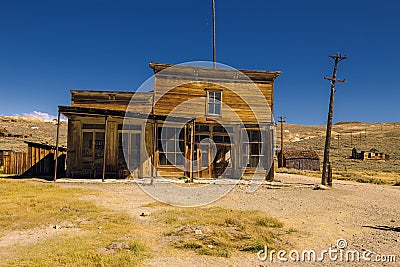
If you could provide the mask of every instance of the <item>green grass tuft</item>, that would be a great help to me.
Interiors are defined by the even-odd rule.
[[[165,225],[166,230],[164,236],[172,237],[171,245],[179,249],[183,249],[192,250],[201,255],[209,255],[221,257],[230,257],[234,252],[243,251],[257,252],[266,245],[272,249],[278,249],[282,248],[282,236],[292,233],[294,229],[285,230],[283,223],[263,212],[257,211],[248,211],[213,207],[211,208],[198,208],[186,209],[182,208],[170,209],[165,209],[153,214],[158,221]]]

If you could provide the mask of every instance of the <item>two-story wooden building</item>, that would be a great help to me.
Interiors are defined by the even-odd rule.
[[[180,177],[185,175],[196,178],[216,178],[221,176],[236,178],[252,174],[267,175],[273,165],[274,129],[273,116],[274,80],[282,73],[274,71],[260,71],[221,69],[149,63],[155,74],[151,91],[145,92],[127,92],[71,90],[71,106],[60,106],[58,110],[68,118],[67,177],[99,177],[103,175],[108,178],[173,176]]]

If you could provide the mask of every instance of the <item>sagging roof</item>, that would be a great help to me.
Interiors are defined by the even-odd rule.
[[[149,66],[153,69],[154,73],[159,73],[160,71],[167,70],[162,74],[177,76],[186,76],[193,77],[195,72],[195,78],[204,78],[213,79],[217,78],[221,80],[242,80],[250,78],[252,81],[259,82],[269,82],[273,81],[283,73],[279,71],[250,70],[238,70],[248,77],[243,77],[237,76],[238,71],[236,70],[224,68],[216,68],[218,69],[193,66],[167,64],[150,62]]]
[[[146,114],[128,111],[122,110],[115,110],[95,108],[88,107],[70,106],[58,106],[60,113],[68,117],[75,115],[86,116],[97,116],[95,117],[102,116],[107,116],[121,118],[145,119],[166,120],[173,122],[186,122],[192,120],[193,118],[176,117],[172,116],[167,116],[151,114]]]
[[[27,145],[28,143],[28,147],[32,147],[45,149],[48,150],[55,150],[56,148],[56,146],[48,144],[49,143],[38,143],[34,142],[24,141]],[[61,152],[66,152],[67,150],[67,148],[65,147],[59,146],[58,149]]]
[[[310,150],[306,151],[294,150],[284,150],[284,157],[287,159],[314,159],[319,160],[319,157],[315,150]]]
[[[380,151],[374,148],[368,149],[361,149],[353,148],[353,151],[354,149],[357,153],[368,152],[377,153],[381,153]]]

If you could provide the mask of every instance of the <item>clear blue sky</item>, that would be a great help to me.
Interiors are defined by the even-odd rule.
[[[68,105],[70,101],[69,89],[97,89],[133,91],[152,74],[148,62],[177,63],[196,60],[212,60],[212,31],[211,0],[193,1],[184,0],[120,1],[76,1],[72,0],[32,1],[0,1],[0,114],[6,115],[28,113],[35,110],[56,115],[58,105]],[[339,51],[349,56],[349,60],[341,62],[338,74],[339,78],[346,78],[349,82],[337,86],[334,121],[400,121],[399,114],[400,87],[398,80],[400,69],[400,2],[392,0],[382,1],[338,0],[334,1],[298,0],[267,1],[263,0],[216,0],[217,24],[217,61],[241,69],[281,70],[284,74],[276,80],[275,95],[275,115],[286,115],[289,123],[316,124],[326,124],[330,85],[322,76],[332,74],[333,61],[326,57]]]

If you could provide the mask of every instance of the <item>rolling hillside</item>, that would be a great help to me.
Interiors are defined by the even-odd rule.
[[[331,153],[331,161],[333,162],[334,174],[336,178],[356,180],[363,176],[362,182],[377,179],[383,179],[397,182],[400,178],[400,123],[373,123],[351,122],[342,122],[334,125],[332,130]],[[28,141],[44,143],[55,145],[56,133],[57,126],[54,121],[44,121],[40,119],[27,118],[23,117],[0,117],[0,129],[5,128],[9,133],[19,135],[27,135],[27,138],[4,137],[0,137],[0,149],[13,149],[16,151],[25,151],[27,146],[23,141]],[[325,138],[325,126],[308,126],[292,124],[285,124],[284,139],[286,148],[306,150],[316,150],[320,157],[322,163]],[[354,148],[368,149],[375,148],[390,155],[390,160],[386,161],[364,161],[351,159],[351,149]],[[60,146],[66,146],[67,142],[67,122],[63,121],[60,128]],[[280,145],[280,125],[277,126],[276,143],[279,148]],[[339,146],[340,150],[338,150],[338,137],[339,135]],[[317,176],[320,174],[313,174]]]
[[[12,116],[2,116],[0,119],[0,129],[6,128],[7,132],[13,135],[23,135],[27,136],[26,138],[16,137],[0,137],[0,149],[4,150],[7,149],[12,149],[19,152],[23,152],[26,151],[27,146],[23,141],[28,141],[42,143],[48,143],[51,145],[55,145],[56,141],[56,131],[57,127],[56,122],[52,121],[45,121],[41,119],[31,118]],[[59,137],[60,146],[67,146],[67,122],[62,121],[60,127],[60,139]]]
[[[400,123],[373,123],[351,122],[342,122],[334,125],[332,130],[331,149],[331,160],[333,164],[334,172],[342,178],[356,178],[353,176],[370,176],[379,179],[388,179],[391,177],[393,181],[397,181],[400,177]],[[286,148],[306,150],[316,150],[320,157],[322,163],[325,140],[325,126],[306,126],[291,124],[284,125],[284,143]],[[389,154],[391,160],[385,161],[376,161],[368,160],[364,161],[351,159],[352,148],[367,149],[375,148],[382,152]],[[280,146],[280,125],[277,126],[277,145]]]

